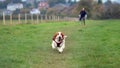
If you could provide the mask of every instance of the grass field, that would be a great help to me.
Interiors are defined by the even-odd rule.
[[[57,23],[52,22],[46,23],[34,24],[30,24],[12,25],[14,26],[8,25],[0,25],[0,68],[119,68],[120,66],[120,20],[88,20],[86,26],[80,25],[80,23],[78,22],[55,22]],[[56,31],[61,31],[65,33],[68,36],[66,40],[66,47],[63,53],[61,54],[59,54],[56,50],[52,50],[51,46],[52,38],[52,37]]]

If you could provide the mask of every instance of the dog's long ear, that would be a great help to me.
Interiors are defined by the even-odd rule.
[[[64,35],[65,34],[61,33],[63,39],[64,39]]]
[[[57,32],[53,37],[52,40],[56,40],[55,39],[58,34]]]

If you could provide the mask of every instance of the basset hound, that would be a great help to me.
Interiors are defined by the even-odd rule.
[[[65,36],[62,32],[58,32],[54,34],[56,35],[53,36],[52,43],[52,48],[54,49],[56,49],[60,52],[58,53],[62,53],[65,47],[65,38],[68,36]]]

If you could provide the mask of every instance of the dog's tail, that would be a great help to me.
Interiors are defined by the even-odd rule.
[[[65,35],[64,38],[64,40],[68,37]]]
[[[67,38],[66,34],[64,37],[65,38]]]

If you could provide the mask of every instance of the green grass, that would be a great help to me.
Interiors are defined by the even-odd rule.
[[[12,25],[0,25],[0,68],[119,68],[120,66],[120,20],[88,20],[86,26],[80,25],[80,23],[78,22],[55,22],[57,23],[52,22],[46,23],[34,24],[30,24]],[[65,33],[68,36],[66,40],[66,47],[63,53],[61,54],[59,54],[56,50],[52,50],[51,46],[52,38],[52,37],[56,31],[61,31]]]

